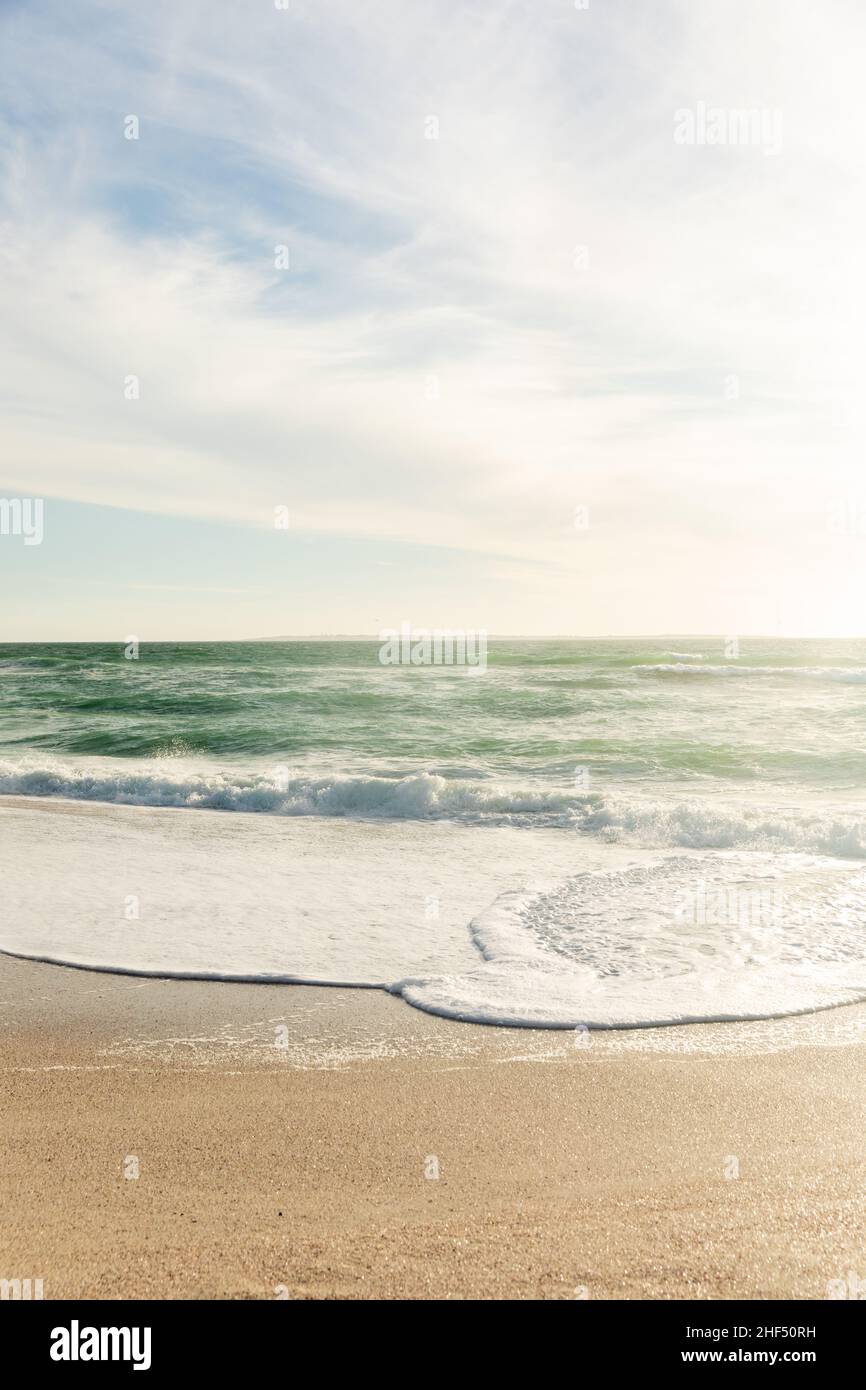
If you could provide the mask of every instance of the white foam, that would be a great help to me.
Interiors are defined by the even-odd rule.
[[[855,684],[866,683],[866,667],[836,667],[752,666],[733,659],[723,664],[707,664],[702,657],[691,654],[671,652],[671,656],[691,657],[690,659],[661,663],[644,663],[632,665],[629,669],[634,673],[734,677],[801,678],[813,680],[824,680]]]
[[[32,958],[138,974],[216,979],[388,986],[401,977],[470,969],[478,957],[467,923],[505,888],[560,877],[574,869],[575,858],[598,865],[623,852],[577,841],[551,829],[530,835],[508,827],[478,829],[439,822],[304,820],[67,803],[17,803],[9,799],[0,808],[0,949]]]
[[[793,856],[783,863],[766,856],[677,857],[637,867],[581,874],[544,893],[505,893],[471,924],[484,962],[465,974],[401,982],[398,990],[409,1003],[434,1013],[461,1020],[513,1026],[555,1028],[629,1028],[689,1023],[778,1018],[866,999],[866,949],[862,929],[866,900],[866,871]]]
[[[775,805],[718,795],[699,797],[671,788],[663,797],[639,793],[577,792],[573,788],[450,778],[424,771],[403,776],[300,775],[278,780],[271,769],[251,771],[196,767],[185,760],[139,762],[120,771],[111,759],[92,759],[87,765],[27,759],[20,761],[0,760],[0,794],[59,798],[112,804],[253,813],[261,816],[346,818],[374,821],[452,821],[473,824],[558,827],[616,842],[649,848],[672,847],[806,851],[849,858],[866,858],[866,817],[860,808],[821,801],[809,810],[784,802]]]
[[[388,988],[416,1007],[456,1019],[525,1027],[614,1028],[784,1016],[866,999],[866,870],[851,862],[813,856],[695,851],[641,853],[556,831],[397,822],[306,821],[96,806],[20,806],[0,805],[1,949],[30,958],[134,974],[222,980],[319,983]]]
[[[567,817],[574,798],[567,792],[542,788],[526,789],[452,779],[425,771],[400,777],[334,775],[275,777],[273,770],[197,769],[178,758],[174,764],[141,762],[119,770],[110,760],[92,759],[90,765],[81,766],[58,761],[38,762],[30,758],[20,762],[0,760],[0,794],[52,797],[130,805],[263,813],[294,817],[323,816],[381,819],[451,819]]]

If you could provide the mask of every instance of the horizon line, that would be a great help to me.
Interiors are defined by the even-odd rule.
[[[842,642],[866,640],[866,633],[833,635],[726,632],[707,633],[679,632],[585,634],[573,633],[538,634],[491,632],[482,628],[435,628],[418,625],[412,632],[425,633],[444,632],[482,634],[489,640],[552,641],[651,641],[655,640],[728,641],[732,639],[758,641]],[[319,641],[360,641],[379,642],[384,640],[381,633],[348,633],[282,634],[258,637],[154,638],[137,638],[140,646],[157,645],[201,645]],[[0,640],[0,646],[69,645],[126,645],[132,638],[49,638]],[[396,629],[383,629],[388,633]]]

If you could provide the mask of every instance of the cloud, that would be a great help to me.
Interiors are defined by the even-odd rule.
[[[9,9],[2,21],[9,77],[2,117],[0,280],[5,305],[0,361],[6,399],[2,483],[6,490],[264,526],[281,503],[301,531],[439,545],[594,575],[602,587],[654,586],[666,606],[698,544],[708,585],[723,586],[734,554],[751,579],[815,541],[816,511],[856,480],[866,433],[856,408],[858,348],[866,297],[861,248],[865,205],[855,118],[863,114],[855,56],[864,21],[853,5],[670,3],[644,10],[613,1],[582,11],[567,3],[294,3],[288,8],[155,3],[142,8],[110,3]],[[673,142],[674,111],[698,103],[782,111],[783,149],[682,147]],[[587,504],[593,525],[576,550],[572,514]],[[140,120],[139,140],[123,139],[127,114]],[[275,267],[275,247],[286,245],[290,268]]]

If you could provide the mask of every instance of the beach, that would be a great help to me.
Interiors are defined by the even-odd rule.
[[[746,663],[720,665],[712,641],[494,643],[485,676],[380,666],[372,643],[154,644],[132,663],[108,645],[0,648],[5,703],[0,728],[0,1279],[40,1280],[46,1298],[823,1299],[866,1278],[864,1195],[866,825],[849,731],[860,726],[866,643],[756,643]]]
[[[14,1358],[249,1373],[271,1365],[255,1301],[501,1300],[614,1303],[575,1344],[608,1371],[700,1362],[831,1363],[847,1349],[829,1301],[866,1300],[866,422],[858,373],[865,309],[858,99],[866,10],[853,4],[599,3],[152,4],[0,4],[6,82],[0,95],[0,268],[6,332],[0,525],[0,1303],[46,1301],[44,1315],[15,1318]],[[273,1370],[286,1372],[286,1336],[274,1323]]]
[[[0,957],[2,1125],[0,1275],[42,1279],[49,1298],[823,1299],[830,1282],[863,1270],[865,1160],[863,1151],[865,1007],[861,1005],[768,1024],[718,1024],[593,1036],[587,1045],[566,1033],[488,1028],[435,1019],[380,991],[135,979]]]

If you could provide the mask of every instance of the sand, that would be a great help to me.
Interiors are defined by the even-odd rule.
[[[703,1026],[576,1039],[567,1034],[481,1028],[428,1017],[383,992],[134,979],[0,957],[2,1148],[0,1156],[0,1278],[43,1278],[46,1298],[766,1298],[825,1299],[829,1280],[866,1274],[864,1006],[770,1024]]]

